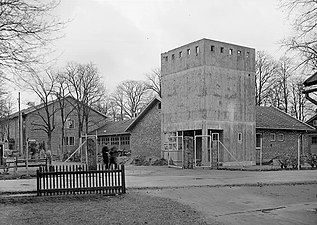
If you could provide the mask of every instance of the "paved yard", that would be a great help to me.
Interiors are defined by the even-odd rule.
[[[252,187],[248,186],[238,187],[195,187],[145,190],[139,190],[140,193],[146,194],[153,196],[168,198],[183,204],[188,205],[199,212],[203,213],[205,220],[211,224],[223,224],[232,225],[236,224],[251,225],[255,224],[259,225],[276,224],[291,224],[298,225],[303,224],[308,225],[313,224],[317,224],[317,183],[310,185],[289,185],[267,186],[256,186]]]
[[[111,218],[119,217],[115,224],[184,224],[177,217],[185,213],[185,218],[196,218],[191,224],[200,224],[206,221],[210,224],[302,224],[317,224],[317,170],[262,171],[240,171],[199,169],[193,170],[184,170],[159,166],[140,167],[128,165],[126,169],[126,182],[128,190],[127,197],[115,198],[111,207],[120,206],[125,213],[121,214],[113,213]],[[50,199],[44,202],[31,200],[25,202],[23,197],[20,202],[2,202],[1,207],[0,221],[6,221],[11,224],[32,224],[34,214],[41,225],[41,216],[45,215],[52,219],[54,214],[65,220],[54,220],[56,224],[81,224],[77,218],[70,220],[66,212],[70,212],[72,216],[76,216],[84,221],[89,217],[97,216],[92,224],[99,224],[111,215],[106,213],[111,209],[103,211],[103,207],[108,207],[108,200],[102,197],[99,202],[98,198],[92,204],[89,198],[80,199],[75,201],[64,200],[51,203]],[[36,179],[17,179],[15,180],[0,180],[0,193],[34,191],[36,190]],[[124,205],[138,203],[144,201],[132,211]],[[20,217],[17,223],[9,216],[13,211]],[[166,220],[161,220],[157,215],[173,219],[170,223]],[[138,214],[147,208],[147,215]],[[8,198],[3,194],[0,199]],[[126,215],[132,220],[126,220]],[[149,220],[150,216],[156,220]],[[58,210],[61,205],[63,210]],[[49,222],[46,219],[43,223]]]

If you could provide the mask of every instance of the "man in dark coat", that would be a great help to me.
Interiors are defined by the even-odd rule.
[[[109,167],[112,165],[114,165],[115,168],[117,168],[117,163],[118,151],[116,147],[112,147],[109,154],[110,154],[110,160]]]
[[[102,153],[103,161],[107,169],[109,168],[109,161],[110,159],[109,154],[109,150],[107,146],[104,146],[102,149]]]

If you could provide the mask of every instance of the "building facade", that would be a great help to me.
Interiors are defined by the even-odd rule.
[[[53,156],[62,159],[65,154],[69,154],[78,148],[81,142],[81,137],[79,137],[79,124],[78,113],[74,107],[76,100],[71,97],[68,97],[64,99],[62,110],[58,100],[50,102],[47,108],[52,132],[51,145],[51,151]],[[23,152],[20,154],[25,154],[26,140],[33,140],[45,147],[46,149],[48,148],[47,121],[47,115],[46,108],[42,105],[36,105],[23,110],[21,112],[23,144]],[[8,120],[2,122],[1,126],[6,126],[6,136],[11,146],[10,148],[16,150],[20,149],[19,145],[20,133],[19,135],[20,126],[19,113],[15,113],[10,116]],[[105,124],[108,118],[103,114],[91,108],[89,109],[88,131],[93,130]],[[62,135],[63,125],[61,113],[63,109],[63,113],[65,122],[64,125],[64,135]],[[83,130],[87,130],[85,124],[83,126]]]
[[[255,79],[255,49],[206,39],[199,40],[161,54],[162,96],[162,125],[161,129],[162,141],[161,145],[166,158],[166,152],[172,149],[174,157],[173,161],[180,161],[178,152],[182,147],[180,143],[184,137],[191,137],[195,140],[193,145],[195,166],[211,166],[215,164],[232,165],[240,164],[251,165],[255,164],[255,91],[254,87]]]
[[[137,116],[136,118],[122,121],[108,122],[103,126],[92,132],[89,134],[93,134],[97,133],[98,139],[98,149],[101,154],[102,147],[106,146],[109,148],[115,147],[121,151],[130,152],[132,157],[137,156],[153,157],[160,158],[161,156],[160,146],[161,142],[161,108],[160,110],[161,103],[159,98],[153,98],[149,103]]]
[[[317,132],[315,131],[316,132],[311,132],[309,136],[308,142],[309,144],[309,153],[312,154],[317,154]],[[306,123],[312,126],[316,129],[317,127],[317,115],[316,115],[312,117],[306,122]]]
[[[263,163],[269,162],[278,157],[287,156],[297,158],[298,151],[303,154],[311,153],[311,139],[312,135],[316,132],[314,127],[299,120],[276,108],[272,107],[256,106],[256,147],[257,151],[256,158],[257,164],[262,160]]]

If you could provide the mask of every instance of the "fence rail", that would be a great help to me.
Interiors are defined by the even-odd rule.
[[[106,169],[103,165],[99,165],[96,170],[88,170],[88,166],[82,166],[74,165],[70,166],[62,165],[64,166],[59,166],[41,167],[37,172],[37,196],[46,195],[56,195],[79,194],[91,194],[98,193],[106,195],[111,195],[122,194],[126,192],[125,183],[125,178],[124,165],[118,165],[117,168]]]

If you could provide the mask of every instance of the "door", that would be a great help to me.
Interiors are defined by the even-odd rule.
[[[184,161],[183,156],[183,136],[177,136],[176,137],[176,133],[173,133],[172,135],[168,137],[168,147],[167,151],[168,157],[167,155],[168,161],[168,166],[173,167],[183,168]],[[175,136],[173,136],[174,134]]]
[[[194,166],[197,167],[211,167],[211,157],[212,159],[211,152],[211,136],[209,135],[196,135],[194,139]]]
[[[256,133],[256,164],[262,165],[262,134],[260,133]]]
[[[3,166],[4,164],[4,146],[1,142],[0,144],[0,165]]]

